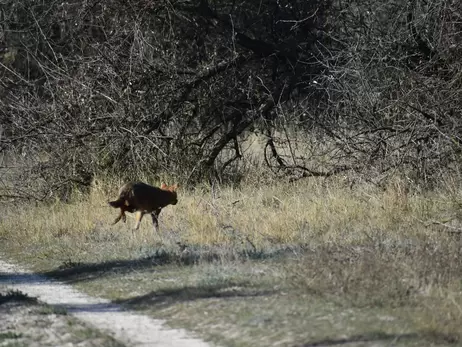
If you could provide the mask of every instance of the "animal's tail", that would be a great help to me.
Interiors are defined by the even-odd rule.
[[[119,208],[123,206],[125,202],[125,200],[123,199],[119,199],[114,201],[108,201],[109,205],[115,208]]]

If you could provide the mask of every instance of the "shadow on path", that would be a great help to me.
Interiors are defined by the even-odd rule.
[[[203,299],[218,298],[238,298],[264,296],[271,295],[274,291],[258,290],[251,287],[247,287],[245,283],[238,284],[223,285],[199,286],[189,286],[181,288],[174,288],[152,292],[142,295],[118,300],[114,302],[129,308],[141,309],[150,308],[154,306],[162,306],[171,305],[180,302],[185,302]]]
[[[37,274],[24,272],[25,273],[18,273],[0,272],[0,286],[4,285],[13,284],[48,284],[50,280],[45,277]]]
[[[256,261],[263,259],[282,257],[289,253],[285,250],[281,250],[267,253],[255,252],[241,252],[230,254],[225,254],[212,250],[195,250],[187,253],[176,252],[158,251],[151,256],[134,259],[123,259],[106,261],[99,263],[68,263],[53,270],[41,273],[42,275],[54,278],[67,283],[72,283],[90,280],[115,273],[119,275],[132,272],[134,270],[148,269],[171,264],[175,264],[181,266],[191,266],[202,262],[207,263],[217,261],[221,261],[225,258],[231,261],[241,259]]]
[[[53,304],[52,307],[62,310],[63,309],[70,313],[89,312],[117,312],[134,309],[141,310],[157,307],[164,307],[182,302],[213,298],[233,298],[252,297],[265,295],[269,295],[271,292],[258,292],[244,287],[238,290],[223,286],[212,286],[210,287],[189,287],[153,292],[143,295],[117,300],[113,302],[91,303],[86,304],[78,303]]]
[[[66,264],[53,270],[41,273],[42,276],[50,277],[69,284],[83,281],[87,281],[116,273],[119,275],[132,272],[134,270],[156,267],[176,262],[170,257],[164,257],[152,256],[135,259],[119,259],[97,263],[86,263]]]

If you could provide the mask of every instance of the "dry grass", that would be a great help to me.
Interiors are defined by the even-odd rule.
[[[316,244],[328,242],[346,244],[367,240],[376,231],[385,231],[389,239],[407,239],[414,237],[444,238],[446,234],[437,232],[434,227],[425,227],[427,222],[446,220],[450,217],[457,221],[459,206],[459,192],[436,191],[424,194],[411,192],[399,181],[391,184],[384,190],[365,185],[350,188],[340,182],[311,180],[294,183],[277,183],[267,187],[249,185],[239,189],[216,187],[200,187],[193,189],[183,189],[180,193],[180,204],[165,208],[161,215],[161,229],[180,232],[182,240],[189,244],[212,245],[234,242],[230,234],[241,237],[247,237],[256,244],[264,242],[298,244]],[[89,196],[76,196],[73,203],[30,206],[4,206],[2,228],[2,235],[14,235],[17,241],[40,242],[54,241],[56,237],[71,235],[77,239],[85,237],[96,230],[116,231],[122,234],[130,233],[134,218],[128,220],[126,225],[120,223],[112,227],[111,223],[117,214],[116,210],[107,205],[107,200],[116,196],[119,184],[96,184]],[[152,231],[151,221],[147,217],[142,224],[141,234],[148,236]]]
[[[105,203],[116,195],[120,182],[96,182],[89,196],[76,196],[72,204],[53,204],[49,206],[3,206],[0,233],[3,251],[41,270],[65,280],[80,282],[84,289],[119,300],[135,295],[143,297],[151,291],[157,302],[151,298],[139,307],[154,306],[153,314],[172,319],[171,323],[202,331],[210,339],[236,341],[241,345],[252,345],[256,340],[267,346],[269,336],[284,345],[309,341],[320,341],[350,327],[352,336],[365,336],[374,323],[383,312],[391,312],[406,323],[406,329],[439,346],[462,339],[462,253],[460,211],[462,192],[457,179],[446,181],[430,192],[421,192],[397,177],[383,189],[367,183],[347,184],[342,178],[305,180],[294,183],[275,183],[266,187],[248,182],[240,189],[216,186],[186,187],[180,192],[178,205],[166,207],[160,216],[161,235],[153,234],[150,218],[143,220],[139,232],[132,234],[133,218],[128,218],[127,224],[109,225],[118,213]],[[359,310],[336,328],[319,329],[319,335],[311,336],[306,331],[307,322],[291,315],[309,316],[318,302],[333,303],[337,307]],[[262,312],[256,319],[272,318],[266,329],[259,323],[250,329],[247,310],[251,307]],[[218,300],[229,295],[229,290],[243,303]],[[397,333],[401,325],[387,327],[387,333]],[[364,313],[364,326],[353,320]],[[316,305],[307,297],[316,298]]]

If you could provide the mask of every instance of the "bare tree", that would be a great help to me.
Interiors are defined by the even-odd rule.
[[[169,172],[192,181],[211,177],[236,179],[236,169],[244,157],[242,142],[250,132],[257,131],[266,137],[264,160],[275,173],[298,177],[331,175],[345,170],[371,168],[380,172],[404,166],[421,178],[431,177],[438,168],[449,167],[458,160],[460,131],[460,20],[461,6],[457,0],[428,3],[420,0],[356,1],[267,1],[238,3],[228,0],[210,2],[205,0],[178,1],[148,0],[103,2],[97,1],[43,2],[6,0],[0,6],[0,121],[4,131],[0,142],[1,150],[23,158],[29,169],[21,172],[30,187],[42,186],[34,196],[44,198],[55,195],[66,199],[74,187],[87,187],[96,174],[132,178],[143,173],[149,175]]]

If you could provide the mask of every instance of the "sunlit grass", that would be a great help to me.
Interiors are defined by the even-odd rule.
[[[199,266],[184,272],[181,267],[170,269],[179,278],[159,285],[160,289],[174,292],[193,290],[191,295],[208,293],[207,285],[239,287],[239,283],[249,283],[251,288],[260,286],[300,295],[318,295],[333,302],[358,308],[375,307],[393,310],[397,307],[412,307],[413,314],[406,318],[426,334],[435,332],[458,336],[462,318],[462,260],[460,243],[462,190],[457,180],[447,179],[431,191],[423,191],[397,176],[381,187],[363,181],[353,185],[343,178],[309,179],[292,182],[276,182],[266,185],[248,181],[239,188],[217,185],[180,188],[178,205],[165,207],[160,215],[160,234],[154,233],[149,215],[142,221],[140,229],[133,234],[134,217],[128,213],[127,223],[111,224],[118,212],[106,203],[116,197],[120,183],[97,179],[88,195],[76,195],[71,203],[3,205],[0,232],[4,252],[41,270],[47,270],[115,260],[153,258],[156,265],[167,259],[178,265],[194,263]],[[96,293],[116,298],[152,290],[153,283],[148,274],[136,272],[125,280],[118,277],[108,284],[102,279],[88,284]],[[272,259],[272,263],[255,263],[280,250],[291,256]],[[282,312],[274,298],[274,310]],[[193,311],[198,308],[191,303],[188,307]],[[238,310],[235,302],[229,312]],[[212,318],[220,321],[219,311]],[[185,309],[175,306],[172,312]],[[157,267],[156,276],[163,276]],[[301,304],[300,310],[309,310]],[[157,185],[161,182],[148,182]]]
[[[442,190],[423,193],[410,191],[409,187],[402,187],[400,182],[392,184],[383,189],[367,185],[350,187],[334,180],[328,181],[312,179],[293,183],[278,183],[265,187],[248,185],[238,189],[226,187],[200,188],[183,187],[180,191],[178,205],[165,207],[160,216],[161,233],[178,232],[185,242],[202,245],[214,245],[228,242],[231,234],[246,237],[256,244],[265,242],[298,244],[332,242],[346,243],[359,242],[370,236],[376,230],[384,231],[391,237],[406,238],[412,236],[441,236],[441,230],[430,222],[451,219],[457,220],[459,210],[458,197]],[[106,201],[117,196],[118,185],[98,182],[88,195],[75,197],[74,202],[67,204],[59,203],[11,206],[4,205],[0,231],[4,238],[13,242],[53,242],[57,238],[68,236],[76,240],[84,240],[89,234],[97,232],[112,232],[131,237],[134,223],[133,215],[128,214],[127,223],[111,224],[117,214],[117,210],[110,207]],[[154,237],[151,219],[147,215],[142,222],[140,234]]]

